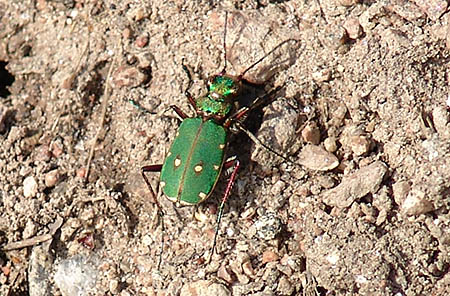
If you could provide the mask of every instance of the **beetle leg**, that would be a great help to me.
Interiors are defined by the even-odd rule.
[[[147,172],[160,172],[162,168],[162,164],[158,164],[154,165],[150,165],[142,167],[142,173]]]
[[[157,268],[159,271],[162,260],[162,256],[164,247],[164,237],[165,229],[163,215],[164,217],[164,211],[163,213],[160,203],[159,205],[158,197],[160,194],[160,188],[158,184],[158,195],[156,195],[145,173],[148,172],[160,172],[162,168],[162,164],[158,164],[156,165],[151,165],[145,166],[141,168],[141,173],[148,188],[151,193],[155,203],[157,206],[157,212],[158,212],[161,223],[161,230],[162,234],[161,239],[161,250],[159,256],[159,260]]]
[[[174,110],[181,119],[185,119],[189,117],[179,108],[179,107],[175,105],[171,105],[170,107]]]
[[[227,119],[224,123],[224,127],[227,128],[231,126],[232,124],[236,124],[238,122],[243,118],[251,111],[262,106],[263,104],[267,104],[267,105],[271,103],[275,100],[274,94],[275,94],[281,90],[284,86],[284,84],[281,86],[279,86],[273,89],[268,93],[262,97],[258,97],[250,106],[245,106],[239,109]]]
[[[160,205],[158,199],[157,201],[157,196],[154,191],[145,173],[148,172],[160,172],[162,168],[162,164],[156,164],[158,165],[153,165],[143,166],[141,169],[141,173],[148,188],[160,212],[162,213],[162,209]]]
[[[192,215],[191,219],[194,220],[196,220],[196,213],[198,209],[198,205],[194,205],[192,211]]]
[[[223,125],[226,129],[227,129],[233,124],[241,118],[247,115],[250,110],[249,107],[243,107],[238,110],[238,111],[228,118],[225,121]]]
[[[226,159],[226,160],[223,165],[223,169],[222,172],[227,179],[231,174],[233,171],[234,167],[233,167],[235,162],[237,158],[237,156],[235,155]]]
[[[194,99],[192,95],[189,91],[193,84],[193,80],[190,72],[188,68],[184,63],[184,58],[182,61],[182,67],[184,71],[187,75],[189,82],[188,80],[188,85],[186,88],[184,93],[188,100],[191,105],[196,109],[195,99]]]
[[[256,145],[260,145],[261,146],[268,151],[276,155],[281,158],[285,161],[292,164],[296,164],[291,160],[287,157],[288,156],[283,155],[264,143],[255,136],[252,132],[248,130],[244,127],[242,125],[240,122],[235,122],[236,126],[238,129],[239,130],[247,134],[247,135]]]
[[[224,165],[225,168],[233,166],[233,170],[227,184],[222,200],[217,217],[216,223],[216,227],[215,232],[213,244],[210,255],[209,260],[210,261],[215,249],[217,239],[219,232],[219,228],[221,220],[223,214],[224,206],[231,193],[231,190],[235,182],[240,165],[240,161],[236,158],[235,159],[225,162]]]
[[[273,95],[285,86],[284,86],[279,86],[275,88],[267,94],[262,97],[257,98],[254,103],[250,106],[241,108],[228,119],[225,121],[224,126],[228,129],[231,125],[235,125],[237,129],[246,133],[249,138],[257,145],[264,147],[268,151],[273,153],[284,160],[290,163],[294,163],[286,157],[265,144],[261,141],[252,133],[248,130],[242,126],[240,119],[244,118],[250,111],[259,107],[264,103],[269,104],[274,101]],[[268,100],[267,98],[272,98]]]

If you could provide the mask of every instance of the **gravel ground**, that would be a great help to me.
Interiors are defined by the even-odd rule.
[[[0,215],[0,295],[414,295],[450,295],[450,265],[450,14],[447,0],[414,1],[400,0],[370,1],[348,0],[232,1],[0,0]],[[251,113],[242,124],[265,145],[286,157],[281,158],[240,132],[231,134],[227,156],[238,156],[242,164],[222,220],[216,251],[209,262],[218,206],[227,183],[226,176],[220,178],[211,197],[196,209],[189,207],[177,208],[163,196],[157,197],[164,212],[164,232],[154,199],[141,176],[141,166],[162,163],[181,121],[169,106],[177,105],[191,117],[194,113],[183,93],[189,82],[182,63],[190,69],[194,82],[191,92],[196,98],[205,92],[206,79],[224,69],[224,12],[228,12],[226,39],[227,73],[237,75],[280,44],[278,48],[243,76],[247,83],[239,101],[243,106],[281,86],[262,106]],[[148,173],[149,180],[156,189],[159,173]],[[163,240],[162,264],[157,269]]]

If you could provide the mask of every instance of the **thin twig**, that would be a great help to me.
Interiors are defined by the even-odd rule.
[[[109,79],[115,66],[120,51],[121,45],[121,40],[120,37],[118,42],[115,55],[107,75],[105,88],[101,107],[101,111],[100,120],[97,132],[93,140],[89,153],[88,159],[86,165],[86,169],[85,180],[88,180],[91,162],[93,157],[96,144],[100,134],[103,130],[105,119],[109,98]]]
[[[50,232],[46,234],[42,235],[40,235],[27,239],[21,241],[13,242],[8,244],[3,247],[3,251],[8,251],[16,249],[19,249],[36,245],[38,244],[49,240],[52,239],[57,230],[62,226],[63,220],[62,218],[58,216],[57,220],[50,226]]]

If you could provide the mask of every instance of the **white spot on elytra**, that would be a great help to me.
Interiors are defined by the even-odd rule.
[[[223,150],[225,148],[225,144],[220,144],[219,147],[219,149]]]
[[[161,188],[164,188],[166,184],[164,181],[161,181],[160,184]]]
[[[198,196],[202,199],[202,200],[206,198],[207,195],[203,192],[199,192]]]
[[[219,166],[217,165],[213,165],[214,170],[219,170]]]
[[[196,165],[194,168],[194,170],[196,173],[200,173],[203,169],[203,166],[199,164],[200,165]]]
[[[178,156],[174,161],[174,165],[176,168],[180,166],[181,164],[181,160]]]

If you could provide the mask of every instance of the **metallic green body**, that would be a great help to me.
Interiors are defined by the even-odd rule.
[[[239,91],[240,87],[240,81],[235,81],[232,77],[221,75],[217,75],[212,78],[209,83],[208,88],[208,92],[206,95],[196,99],[196,108],[197,110],[206,114],[213,114],[218,117],[223,118],[227,116],[230,112],[232,108],[232,104],[233,100]]]
[[[176,137],[163,164],[160,177],[162,190],[169,200],[185,205],[195,205],[207,199],[212,191],[219,177],[222,167],[224,159],[224,152],[227,141],[227,132],[223,126],[210,119],[205,121],[199,117],[184,119],[180,126]]]

